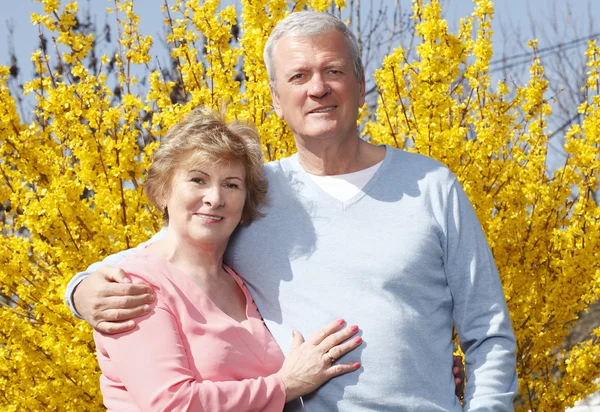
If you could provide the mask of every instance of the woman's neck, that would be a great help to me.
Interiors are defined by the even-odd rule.
[[[167,230],[167,234],[164,238],[149,246],[150,249],[160,254],[160,255],[192,277],[198,276],[207,279],[220,277],[223,272],[223,256],[227,245],[204,244],[193,242],[189,240],[183,239],[171,230]]]

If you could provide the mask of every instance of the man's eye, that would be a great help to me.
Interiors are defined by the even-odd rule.
[[[297,80],[302,78],[303,76],[303,74],[297,74],[293,75],[290,79],[291,80]]]

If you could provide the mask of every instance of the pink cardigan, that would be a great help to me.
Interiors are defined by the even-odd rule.
[[[282,412],[285,402],[285,388],[283,382],[273,374],[280,369],[284,356],[264,324],[251,296],[242,279],[230,269],[226,269],[239,285],[246,297],[246,314],[250,322],[251,332],[221,311],[191,279],[168,261],[146,250],[132,256],[120,265],[130,276],[134,283],[147,283],[155,288],[157,299],[150,314],[139,319],[136,328],[132,331],[116,335],[104,335],[94,331],[98,359],[102,372],[100,383],[105,405],[109,411],[259,411]]]

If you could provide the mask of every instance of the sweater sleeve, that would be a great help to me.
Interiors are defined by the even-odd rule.
[[[117,265],[130,256],[139,250],[143,250],[146,246],[159,240],[166,234],[166,229],[163,228],[149,240],[140,244],[134,248],[131,248],[108,256],[100,262],[96,262],[89,266],[84,272],[80,272],[73,276],[69,282],[65,291],[65,301],[74,316],[82,320],[82,316],[76,311],[73,300],[73,294],[77,286],[86,278],[91,275],[101,267]]]
[[[285,403],[285,387],[281,379],[275,375],[237,381],[213,381],[197,379],[197,375],[193,371],[180,335],[179,323],[174,313],[168,306],[167,301],[158,290],[157,300],[151,313],[139,319],[137,326],[133,331],[115,335],[104,335],[94,331],[100,365],[104,374],[110,380],[119,380],[141,410],[164,411],[241,411],[262,411],[275,412],[282,411]],[[108,387],[103,389],[103,395],[107,406],[111,405],[111,396],[116,403],[122,395],[119,390]]]
[[[508,312],[501,283],[493,257],[476,215],[467,197],[459,183],[455,180],[450,191],[447,204],[446,241],[446,273],[454,304],[453,312],[454,320],[466,358],[467,385],[465,393],[465,411],[513,411],[512,401],[517,392],[516,357],[516,342]]]

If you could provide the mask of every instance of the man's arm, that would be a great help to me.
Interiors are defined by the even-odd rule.
[[[466,195],[458,182],[455,182],[449,194],[446,227],[446,274],[454,302],[453,315],[463,350],[466,357],[467,385],[465,396],[465,411],[513,411],[512,401],[518,390],[516,370],[516,342],[502,288],[494,260],[476,215]]]
[[[163,237],[166,229],[163,229],[148,241],[140,244],[135,248],[126,250],[106,257],[103,261],[94,263],[83,272],[76,274],[70,281],[66,289],[65,298],[67,304],[74,316],[83,319],[100,332],[109,334],[114,333],[122,333],[135,327],[135,323],[132,319],[145,315],[150,311],[149,304],[154,301],[154,295],[152,289],[145,285],[134,285],[121,269],[111,267],[121,262],[130,255]]]

